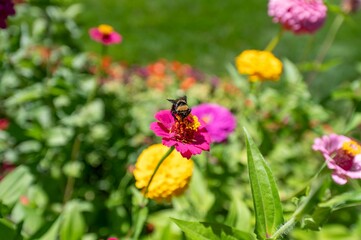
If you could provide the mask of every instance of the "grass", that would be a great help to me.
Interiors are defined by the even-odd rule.
[[[273,36],[278,32],[279,27],[267,16],[267,1],[262,0],[246,1],[234,0],[220,1],[198,0],[185,0],[179,1],[157,0],[150,1],[144,0],[107,0],[103,1],[91,0],[83,0],[85,8],[80,20],[85,30],[103,23],[110,24],[124,36],[123,44],[110,47],[110,53],[116,59],[133,64],[145,64],[163,58],[170,60],[176,60],[190,64],[204,71],[220,75],[227,75],[225,64],[234,62],[234,58],[242,51],[249,48],[258,49],[264,49]],[[361,30],[357,24],[361,19],[361,14],[353,16],[353,20],[346,22],[337,36],[333,47],[328,55],[328,59],[341,59],[342,74],[337,70],[330,75],[346,78],[350,80],[356,76],[355,64],[361,57],[361,48],[357,47]],[[281,58],[286,57],[295,62],[312,59],[320,47],[335,14],[330,12],[324,27],[313,36],[296,36],[291,33],[286,32],[278,46],[275,50],[275,54]],[[84,48],[93,51],[99,51],[100,46],[90,40],[85,31],[82,38]],[[340,1],[327,1],[333,3],[337,3]]]

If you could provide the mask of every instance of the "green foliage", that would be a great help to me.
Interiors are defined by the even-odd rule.
[[[286,32],[274,53],[283,61],[283,74],[278,82],[249,83],[246,76],[241,76],[234,65],[234,57],[243,49],[262,49],[277,28],[266,14],[266,2],[228,1],[221,2],[199,1],[81,1],[33,1],[16,5],[16,14],[8,19],[8,28],[0,31],[0,239],[55,240],[91,240],[106,239],[112,236],[125,240],[194,239],[279,239],[288,235],[289,239],[359,239],[361,232],[360,204],[361,200],[359,180],[354,179],[342,186],[331,183],[330,171],[318,171],[324,160],[311,149],[314,139],[328,133],[345,134],[351,138],[360,139],[361,97],[360,63],[355,62],[360,54],[359,48],[348,49],[359,41],[357,23],[360,15],[349,15],[334,46],[323,63],[315,64],[314,58],[320,48],[335,14],[345,14],[329,0],[330,16],[323,29],[314,36],[294,36]],[[216,103],[229,109],[237,120],[237,129],[222,143],[212,143],[210,151],[193,157],[195,167],[186,193],[167,202],[155,202],[144,198],[142,192],[135,187],[133,173],[137,157],[148,146],[162,141],[148,128],[158,110],[171,108],[167,98],[174,98],[187,94],[190,107],[203,103]],[[123,35],[123,44],[105,47],[89,38],[87,29],[108,22]],[[10,123],[4,127],[3,119]],[[201,71],[193,66],[203,67]]]
[[[265,239],[274,234],[277,229],[283,222],[283,213],[277,187],[271,170],[248,133],[246,129],[244,129],[246,137],[247,148],[248,168],[254,206],[256,221],[256,231],[258,238]]]
[[[196,240],[207,240],[205,239],[214,240],[218,240],[222,239],[227,240],[248,240],[257,239],[253,235],[237,230],[225,225],[215,223],[195,222],[190,222],[177,219],[172,219],[186,234],[189,239]]]

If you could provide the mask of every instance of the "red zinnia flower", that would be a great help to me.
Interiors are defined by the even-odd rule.
[[[9,121],[7,119],[3,118],[1,119],[0,120],[0,130],[4,130],[8,128],[9,124]]]
[[[162,110],[155,114],[155,118],[159,121],[151,123],[150,129],[158,136],[162,137],[162,141],[163,145],[170,147],[174,146],[177,151],[181,153],[182,156],[189,159],[192,155],[199,154],[203,151],[209,151],[210,145],[211,140],[207,130],[203,121],[199,121],[195,115],[190,114],[184,118],[179,118],[175,119],[169,110]]]

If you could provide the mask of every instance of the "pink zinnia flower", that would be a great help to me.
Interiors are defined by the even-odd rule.
[[[7,25],[6,19],[7,21],[8,16],[13,15],[15,14],[14,3],[11,1],[13,0],[0,0],[0,28],[6,29]]]
[[[110,237],[106,240],[120,240],[118,238],[114,237]]]
[[[122,41],[122,36],[113,29],[114,28],[110,26],[105,24],[101,24],[96,28],[92,28],[89,30],[89,34],[92,39],[105,45],[109,45],[119,43]]]
[[[154,117],[159,121],[151,123],[150,128],[156,135],[162,137],[162,141],[163,145],[170,147],[174,146],[177,151],[180,152],[183,157],[190,159],[192,155],[199,154],[203,151],[209,151],[210,147],[210,137],[203,121],[199,121],[195,115],[190,114],[184,118],[180,118],[176,119],[172,115],[170,110],[160,110]]]
[[[335,182],[342,185],[348,182],[348,178],[357,179],[361,179],[361,147],[358,143],[351,139],[342,135],[330,134],[331,135],[326,135],[321,138],[316,138],[312,147],[314,151],[320,151],[323,155],[326,161],[328,168],[333,170],[332,177]]]
[[[236,119],[232,113],[226,108],[217,104],[205,103],[199,105],[192,108],[192,113],[202,120],[206,123],[206,127],[210,135],[212,142],[223,142],[228,138],[229,134],[233,132],[236,126]]]
[[[273,18],[274,22],[282,24],[285,29],[290,30],[296,34],[309,33],[313,33],[320,28],[323,24],[326,18],[327,8],[324,4],[322,0],[269,0],[268,7],[268,15]]]

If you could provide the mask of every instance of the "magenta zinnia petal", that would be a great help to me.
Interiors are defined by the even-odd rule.
[[[206,127],[210,135],[212,142],[222,142],[226,140],[231,133],[235,130],[236,124],[236,119],[232,113],[226,108],[217,104],[204,103],[206,104],[201,104],[192,108],[192,113],[202,120],[206,123]]]
[[[198,118],[194,115],[190,114],[183,119],[175,119],[169,110],[162,110],[155,114],[156,122],[151,123],[150,128],[156,135],[162,137],[162,141],[163,145],[170,147],[174,146],[177,151],[181,153],[182,156],[189,159],[193,155],[199,154],[203,151],[209,151],[210,147],[210,137],[203,121],[198,121]]]
[[[313,33],[319,29],[323,25],[326,18],[327,8],[322,0],[269,0],[268,7],[268,15],[273,18],[274,22],[282,24],[284,28],[293,32],[297,34],[308,33]]]
[[[333,170],[332,175],[332,179],[337,183],[341,185],[346,184],[349,178],[354,179],[361,179],[361,148],[360,144],[353,140],[345,136],[333,134],[329,134],[331,135],[326,135],[320,138],[315,139],[312,148],[316,151],[320,151],[323,155],[326,161],[327,165],[329,169]]]

